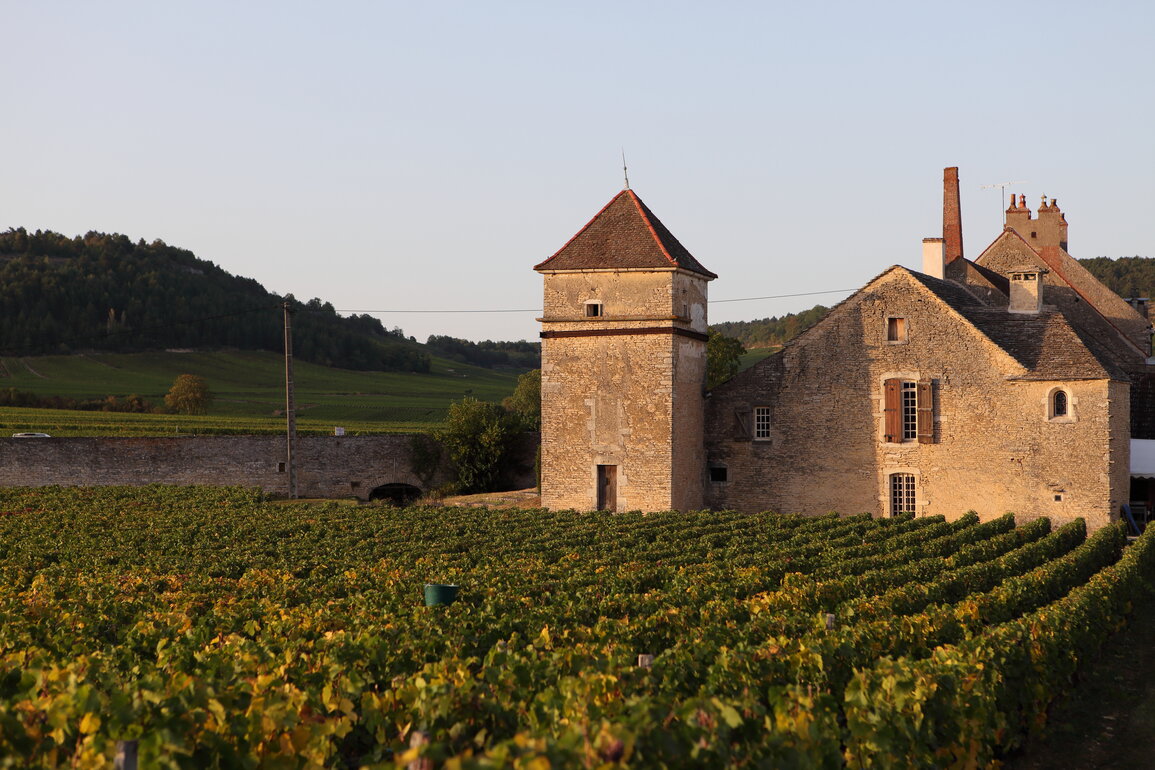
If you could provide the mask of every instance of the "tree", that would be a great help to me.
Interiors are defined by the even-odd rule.
[[[503,400],[502,405],[516,416],[526,430],[540,430],[541,414],[541,369],[535,369],[519,376],[517,385],[512,395]]]
[[[204,414],[213,397],[205,380],[200,376],[189,374],[181,374],[175,380],[171,388],[164,398],[166,406],[171,410],[183,414]]]
[[[740,357],[746,352],[744,347],[740,341],[731,337],[727,337],[716,331],[711,330],[707,344],[707,388],[711,389],[737,374],[740,366]]]
[[[460,493],[470,493],[490,491],[508,461],[513,444],[519,433],[518,419],[498,404],[482,402],[470,396],[449,406],[445,424],[434,436],[445,448],[456,469]]]

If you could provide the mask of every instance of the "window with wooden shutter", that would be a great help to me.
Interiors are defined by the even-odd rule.
[[[902,404],[902,379],[887,379],[884,383],[884,441],[888,443],[901,443],[903,439]]]
[[[917,382],[917,438],[919,443],[934,443],[934,397],[933,380],[925,379]]]
[[[751,409],[747,406],[742,406],[734,408],[734,440],[750,440],[752,436],[751,423]]]

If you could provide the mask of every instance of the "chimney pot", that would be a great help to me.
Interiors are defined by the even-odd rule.
[[[923,273],[942,280],[945,276],[944,256],[945,252],[943,238],[924,238],[922,250],[923,258]]]

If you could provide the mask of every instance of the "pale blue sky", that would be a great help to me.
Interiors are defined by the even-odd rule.
[[[713,300],[856,288],[893,263],[919,267],[921,238],[940,234],[942,168],[960,166],[966,252],[976,257],[1001,228],[1000,193],[979,186],[1016,179],[1034,209],[1041,194],[1057,197],[1070,222],[1070,250],[1076,257],[1155,255],[1155,87],[1155,5],[1147,2],[879,2],[875,3],[501,2],[3,2],[0,229],[21,226],[78,234],[94,229],[183,246],[229,270],[305,300],[316,295],[345,310],[539,308],[542,282],[531,266],[552,254],[621,188],[620,149],[626,148],[632,187],[699,260],[721,277],[710,286]],[[429,315],[392,312],[379,317],[422,340],[431,332],[475,339],[537,339],[533,313]],[[783,300],[716,304],[710,308],[713,321],[760,318],[838,301],[844,293]]]

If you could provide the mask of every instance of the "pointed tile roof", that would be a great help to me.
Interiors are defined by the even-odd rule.
[[[610,269],[681,268],[712,279],[718,277],[699,263],[648,208],[632,190],[627,188],[614,197],[598,214],[553,256],[535,266],[534,270],[545,271],[559,270]]]

